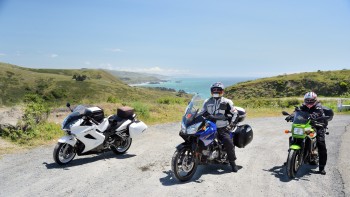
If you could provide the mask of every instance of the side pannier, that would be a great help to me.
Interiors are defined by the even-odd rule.
[[[235,146],[239,148],[243,148],[250,143],[253,139],[253,131],[251,127],[249,125],[245,124],[246,125],[241,125],[237,126],[236,130],[235,130],[233,138],[234,144]]]
[[[333,110],[327,107],[322,106],[324,113],[324,115],[330,117],[326,120],[328,121],[331,121],[333,118],[334,114]]]

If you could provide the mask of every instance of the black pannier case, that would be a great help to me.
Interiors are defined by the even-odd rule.
[[[104,117],[104,111],[102,109],[98,110],[92,111],[92,113],[91,117],[98,122],[102,123],[101,122],[103,121]]]
[[[248,125],[239,125],[235,132],[233,137],[234,145],[239,148],[243,148],[251,142],[253,138],[253,132],[252,128]]]
[[[328,117],[327,121],[331,121],[333,118],[334,114],[333,110],[327,107],[322,106],[324,113],[325,116],[329,116],[329,119]]]
[[[134,109],[130,107],[126,106],[122,107],[119,107],[117,110],[117,116],[123,118],[127,119],[131,119],[134,113]]]

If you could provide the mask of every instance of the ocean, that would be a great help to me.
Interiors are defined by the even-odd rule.
[[[210,93],[210,87],[213,83],[218,82],[222,82],[226,88],[227,87],[236,84],[236,83],[251,80],[256,78],[171,78],[165,82],[161,82],[158,84],[150,84],[146,83],[142,84],[138,84],[137,86],[152,87],[162,87],[175,89],[176,91],[183,90],[188,93],[192,94],[197,93],[203,98],[207,98],[211,96]]]

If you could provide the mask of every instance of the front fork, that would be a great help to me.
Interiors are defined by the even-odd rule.
[[[300,155],[300,160],[302,157],[302,162],[310,160],[311,155],[313,152],[316,146],[316,141],[315,139],[311,139],[307,140],[308,138],[301,139],[297,138],[293,138],[292,135],[289,139],[289,145],[290,149],[299,150],[300,150],[301,154]]]
[[[292,135],[289,139],[289,152],[292,149],[298,151],[300,151],[300,154],[298,156],[298,160],[300,161],[300,165],[302,165],[303,164],[305,160],[308,155],[305,148],[306,144],[307,144],[305,139],[293,138]]]

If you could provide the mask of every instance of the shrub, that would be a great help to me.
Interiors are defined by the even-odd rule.
[[[339,85],[342,91],[345,92],[346,92],[348,88],[348,84],[345,82],[340,82]]]
[[[145,118],[149,118],[150,116],[150,112],[149,107],[145,104],[139,102],[135,102],[130,105],[134,108],[136,114],[141,117]]]
[[[168,104],[166,105],[173,104],[180,104],[184,103],[184,99],[180,98],[166,97],[161,98],[157,99],[157,103],[162,104]]]
[[[13,141],[23,144],[28,144],[30,140],[34,139],[40,132],[38,130],[38,124],[45,122],[48,116],[50,110],[41,97],[35,94],[27,94],[24,99],[25,103],[25,107],[24,114],[21,121],[19,122],[17,127],[11,127],[3,129],[2,133],[1,135],[5,137],[9,138]]]
[[[120,100],[118,98],[111,96],[110,95],[107,99],[107,102],[110,103],[120,103]]]

